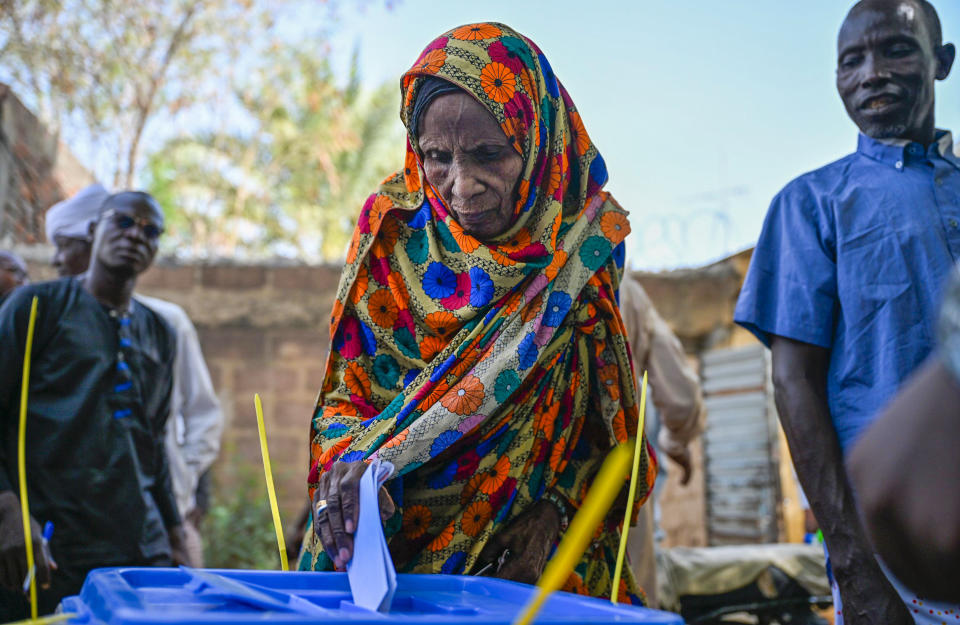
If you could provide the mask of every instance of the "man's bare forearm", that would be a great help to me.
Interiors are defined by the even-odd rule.
[[[859,518],[852,490],[845,471],[842,453],[829,412],[826,393],[826,374],[830,352],[826,349],[777,337],[771,343],[776,404],[798,477],[822,531],[830,555],[832,568],[845,601],[844,611],[860,612],[864,602],[874,601],[879,593],[893,600],[895,592],[879,568]]]
[[[866,547],[849,485],[843,470],[842,453],[824,400],[810,383],[802,380],[781,380],[775,383],[776,404],[798,478],[824,535],[834,568],[839,572],[862,563],[857,561],[868,553],[850,547]]]

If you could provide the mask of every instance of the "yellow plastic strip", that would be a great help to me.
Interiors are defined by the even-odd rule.
[[[549,562],[537,585],[538,591],[534,598],[530,601],[515,621],[513,625],[529,625],[533,620],[550,594],[561,588],[568,578],[590,542],[597,527],[601,523],[620,491],[630,465],[632,444],[628,441],[615,447],[608,455],[593,481],[592,485],[579,511],[572,520],[553,557]]]
[[[615,569],[612,583],[611,600],[615,606],[618,602],[619,588],[625,556],[634,500],[636,493],[640,460],[644,438],[645,414],[647,391],[647,372],[645,371],[643,376],[642,383],[636,442],[634,446],[634,453],[627,501]]]
[[[281,521],[275,491],[265,429],[261,400],[259,394],[255,394],[255,405],[266,484],[275,528],[282,570],[288,571],[289,567]]]
[[[27,571],[33,571],[35,563],[34,558],[28,499],[26,472],[26,427],[30,370],[33,339],[38,303],[38,297],[34,296],[32,301],[25,346],[23,364],[18,439],[18,461],[19,487],[23,527],[26,549]],[[36,583],[37,577],[34,573],[31,577],[30,586],[30,600],[31,618],[36,619],[38,615]]]
[[[62,613],[44,617],[22,620],[8,623],[7,625],[49,625],[69,620],[78,615],[74,613]]]

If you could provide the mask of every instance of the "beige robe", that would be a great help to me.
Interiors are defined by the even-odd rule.
[[[626,273],[620,288],[620,306],[634,360],[635,368],[639,383],[645,370],[648,374],[649,393],[660,415],[661,429],[656,439],[661,463],[664,455],[681,451],[702,431],[705,413],[697,374],[691,369],[679,340],[660,316],[640,284]],[[637,525],[629,532],[628,549],[631,565],[639,584],[646,593],[651,607],[658,606],[654,544],[654,509],[652,499],[640,511]]]

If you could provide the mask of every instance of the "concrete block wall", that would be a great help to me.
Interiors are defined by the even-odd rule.
[[[318,390],[322,382],[328,346],[328,323],[340,271],[340,267],[308,266],[159,265],[152,268],[141,278],[138,291],[181,304],[194,322],[215,388],[223,406],[226,421],[221,456],[215,468],[215,483],[220,489],[236,487],[239,467],[248,467],[262,480],[261,457],[254,405],[254,393],[260,393],[277,491],[285,524],[291,524],[306,503],[306,479],[309,461],[309,426]]]

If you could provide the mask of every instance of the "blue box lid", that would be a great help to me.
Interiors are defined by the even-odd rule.
[[[155,568],[104,568],[90,572],[79,595],[63,599],[61,610],[78,615],[68,622],[77,625],[149,625],[153,624],[208,625],[224,623],[285,623],[301,625],[341,623],[351,625],[392,623],[417,624],[510,625],[537,589],[531,586],[487,577],[398,574],[398,585],[389,614],[376,613],[353,605],[346,573],[337,573]],[[546,603],[535,622],[542,625],[555,624],[645,623],[659,625],[683,625],[683,619],[676,614],[622,605],[615,606],[606,600],[556,592]]]

